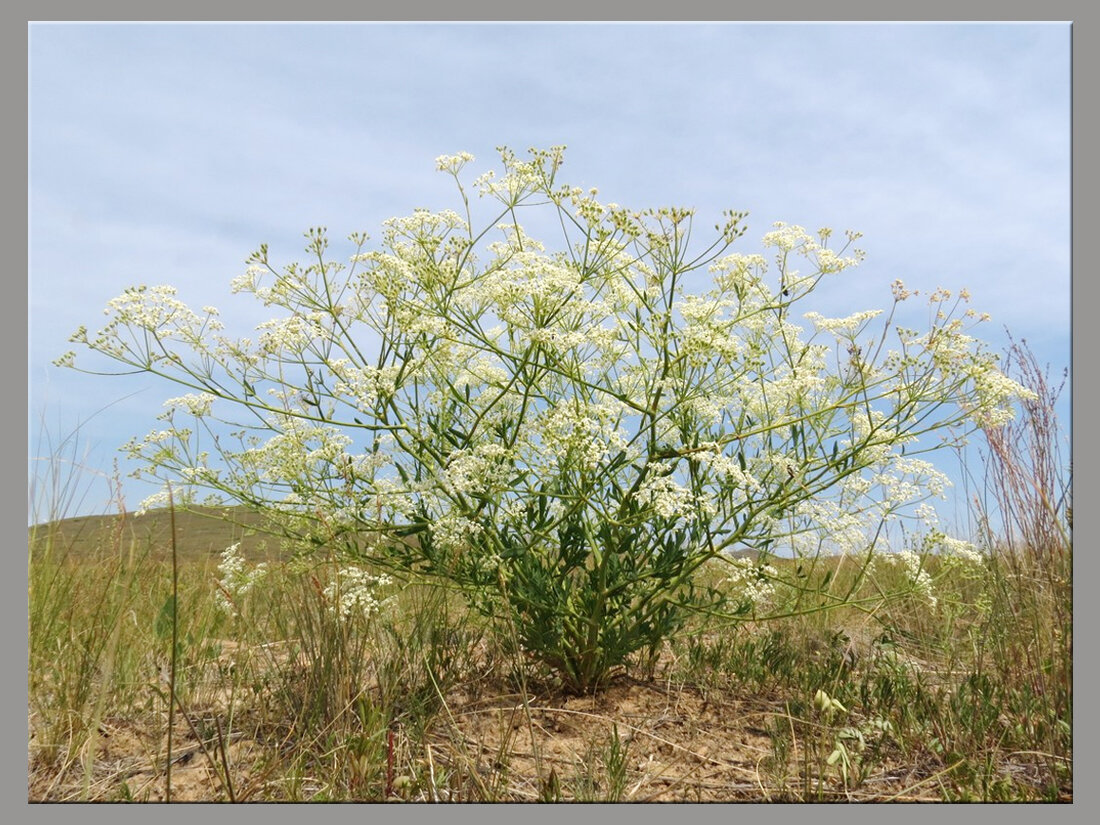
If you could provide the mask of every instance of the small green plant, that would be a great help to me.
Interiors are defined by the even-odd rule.
[[[485,615],[507,618],[523,648],[575,691],[594,690],[637,651],[655,651],[696,610],[724,611],[724,597],[694,582],[700,566],[739,548],[807,555],[874,550],[883,525],[919,504],[918,517],[934,521],[925,499],[939,494],[946,479],[918,455],[920,436],[959,435],[975,425],[1003,422],[1008,400],[1022,392],[967,330],[981,318],[961,306],[970,296],[941,289],[929,296],[932,323],[925,333],[894,326],[892,310],[878,333],[871,326],[879,311],[863,311],[836,320],[805,312],[809,334],[793,316],[823,278],[838,276],[863,260],[852,231],[834,249],[831,232],[781,224],[762,238],[776,263],[772,274],[764,255],[729,252],[744,232],[741,213],[728,213],[702,248],[691,209],[630,210],[557,180],[564,153],[559,146],[522,161],[503,148],[503,176],[488,172],[472,183],[489,213],[479,222],[462,174],[470,155],[442,156],[436,164],[457,183],[461,210],[426,211],[387,221],[377,248],[355,233],[351,269],[325,258],[330,241],[322,228],[307,232],[310,262],[275,269],[263,245],[233,286],[277,311],[253,339],[224,336],[216,308],[189,309],[169,286],[131,288],[108,304],[108,324],[96,334],[80,328],[72,340],[133,370],[169,379],[189,392],[165,403],[164,426],[126,447],[141,474],[182,485],[181,496],[206,492],[267,511],[283,533],[318,548],[338,549],[406,575],[425,574],[451,582]],[[552,249],[526,233],[518,218],[541,209],[562,234]],[[813,610],[843,605],[847,596],[829,593]],[[913,296],[900,281],[893,285],[894,305]]]
[[[630,744],[628,740],[624,741],[619,735],[618,726],[614,724],[610,741],[606,747],[606,751],[603,761],[607,779],[607,788],[604,801],[614,802],[621,801],[626,790],[626,783]]]
[[[820,777],[828,767],[835,771],[841,787],[845,793],[859,787],[867,777],[871,764],[867,759],[869,743],[877,744],[883,736],[890,733],[891,727],[888,721],[876,718],[859,724],[847,724],[849,713],[848,708],[820,688],[815,694],[813,704],[818,716],[819,736],[817,747],[819,754],[829,753],[818,766]]]
[[[621,801],[626,790],[629,750],[629,740],[625,741],[620,737],[617,725],[613,723],[609,739],[603,730],[599,739],[590,743],[585,753],[575,761],[574,775],[570,783],[573,799],[583,802],[612,802]]]

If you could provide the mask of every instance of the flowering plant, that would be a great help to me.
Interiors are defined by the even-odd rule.
[[[928,331],[892,328],[892,311],[873,335],[874,310],[835,320],[808,313],[808,331],[791,313],[825,279],[860,263],[854,232],[833,249],[831,232],[778,224],[762,241],[776,256],[731,253],[745,215],[728,212],[706,249],[694,245],[695,213],[678,207],[634,212],[558,181],[561,146],[520,159],[502,148],[503,174],[485,173],[469,186],[462,181],[469,154],[439,157],[437,166],[456,181],[463,212],[422,210],[385,222],[380,245],[354,233],[350,268],[325,258],[329,240],[322,228],[308,231],[309,264],[274,268],[263,245],[232,285],[277,311],[254,339],[225,336],[215,308],[193,312],[167,287],[134,287],[108,304],[108,324],[93,338],[82,327],[73,339],[127,366],[172,380],[190,392],[166,403],[165,426],[126,446],[145,474],[266,510],[286,532],[402,571],[441,576],[463,588],[476,608],[512,621],[522,645],[577,690],[593,687],[634,651],[654,649],[700,604],[718,610],[718,593],[695,589],[693,573],[706,562],[747,546],[761,552],[870,551],[883,524],[941,492],[946,479],[918,455],[924,434],[956,434],[1001,420],[1019,387],[999,372],[995,357],[967,333],[973,311],[959,312],[968,296],[939,290],[932,296]],[[518,221],[521,209],[547,212],[562,234],[552,250],[527,234]],[[475,228],[474,207],[495,205],[495,217]],[[897,281],[893,306],[912,295]],[[688,289],[709,275],[707,292]]]

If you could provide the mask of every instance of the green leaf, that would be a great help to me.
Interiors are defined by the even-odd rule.
[[[173,625],[175,621],[177,607],[175,594],[168,597],[160,609],[154,623],[154,631],[159,640],[171,637]]]

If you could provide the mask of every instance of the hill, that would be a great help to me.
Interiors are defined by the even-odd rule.
[[[131,513],[75,517],[29,527],[29,540],[32,551],[41,552],[51,548],[56,553],[83,556],[98,554],[113,547],[124,553],[150,551],[153,556],[168,558],[171,553],[171,514],[167,508],[151,510],[139,516]],[[262,514],[244,507],[197,507],[190,510],[177,510],[175,514],[177,552],[180,559],[199,560],[219,555],[227,546],[240,541],[240,552],[247,557],[269,557],[278,554],[279,539],[261,532]]]

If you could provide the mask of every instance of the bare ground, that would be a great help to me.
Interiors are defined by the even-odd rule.
[[[394,768],[352,797],[375,801],[525,801],[607,799],[636,802],[725,802],[746,801],[934,799],[936,765],[904,765],[888,758],[860,782],[844,783],[836,772],[826,772],[824,782],[802,780],[804,748],[782,701],[622,676],[594,696],[544,695],[451,691],[428,734],[416,738],[397,725],[393,737]],[[176,715],[171,776],[172,801],[230,801],[225,768],[236,800],[258,801],[318,798],[329,782],[314,769],[290,779],[279,769],[281,745],[276,737],[245,735],[249,711],[237,709],[235,731],[216,735],[217,724],[225,725],[226,708],[213,705]],[[90,739],[88,749],[60,769],[36,763],[32,737],[28,795],[31,801],[101,800],[161,801],[165,800],[167,741],[164,726],[106,719]],[[793,746],[785,755],[776,754],[771,731],[778,724],[790,729]],[[205,729],[203,743],[195,734]]]

